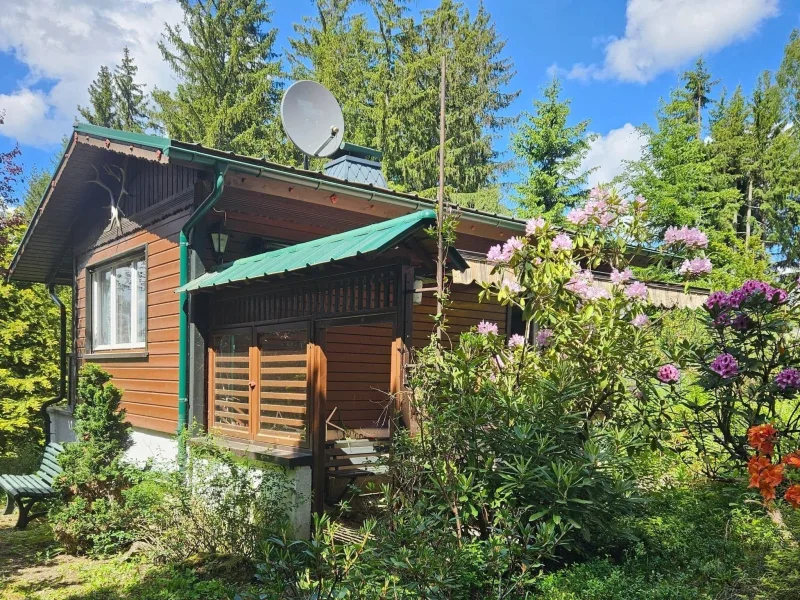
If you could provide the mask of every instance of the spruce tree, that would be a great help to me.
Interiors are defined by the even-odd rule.
[[[494,183],[498,174],[511,166],[501,161],[494,145],[499,135],[513,120],[501,114],[519,94],[505,91],[514,74],[512,61],[503,56],[505,41],[500,38],[489,14],[481,2],[474,17],[462,5],[451,0],[444,0],[437,9],[423,12],[420,24],[405,30],[395,70],[397,88],[390,102],[384,149],[384,164],[388,180],[399,189],[416,191],[428,197],[435,197],[438,181],[439,90],[441,59],[444,54],[447,60],[446,143],[446,181],[448,194],[475,192]]]
[[[783,93],[789,112],[790,118],[795,127],[800,127],[800,30],[794,29],[791,33],[789,41],[785,47],[783,60],[777,75],[777,80]]]
[[[328,88],[337,99],[343,111],[345,123],[346,142],[375,148],[378,140],[378,125],[381,121],[380,111],[382,106],[378,99],[382,87],[375,76],[375,70],[380,59],[377,32],[371,29],[365,14],[351,14],[353,0],[315,0],[316,15],[303,17],[303,22],[294,25],[295,36],[290,39],[291,52],[287,55],[293,80],[310,79],[316,81]]]
[[[106,66],[101,66],[97,76],[88,89],[90,107],[84,107],[79,106],[78,110],[82,117],[90,124],[114,128],[117,124],[117,118],[114,94],[114,80],[110,69]]]
[[[280,163],[295,163],[297,157],[286,141],[278,117],[282,86],[280,61],[274,51],[277,30],[270,27],[272,15],[266,0],[179,0],[184,13],[183,25],[168,25],[159,46],[163,57],[177,78],[178,84],[174,93],[159,89],[154,90],[153,98],[157,106],[155,117],[158,124],[172,137],[238,153],[263,156]]]
[[[143,90],[145,86],[135,81],[138,70],[127,46],[123,50],[123,61],[114,69],[113,80],[116,127],[125,131],[138,132],[143,132],[146,126],[147,114],[147,101]]]
[[[684,84],[685,92],[695,108],[697,128],[697,139],[703,139],[702,132],[703,128],[702,121],[702,116],[704,108],[711,102],[710,94],[714,86],[719,83],[719,80],[711,81],[711,75],[706,68],[704,61],[701,56],[696,62],[694,69],[684,74],[685,86]]]
[[[561,84],[556,77],[543,91],[543,99],[534,101],[535,113],[523,113],[521,126],[512,138],[512,147],[516,155],[527,167],[527,178],[517,186],[518,201],[521,213],[526,216],[545,213],[556,219],[560,219],[565,208],[573,205],[586,194],[585,188],[590,172],[580,167],[589,149],[592,137],[586,133],[590,122],[586,119],[572,126],[568,125],[570,113],[570,100],[560,100]]]

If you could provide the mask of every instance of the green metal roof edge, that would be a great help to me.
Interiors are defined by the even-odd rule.
[[[74,130],[80,134],[85,134],[96,137],[142,146],[164,151],[170,148],[172,144],[172,139],[148,134],[124,131],[114,129],[85,123],[79,123],[74,125]]]
[[[226,265],[224,270],[205,273],[175,290],[176,293],[187,292],[219,287],[230,284],[261,279],[280,273],[299,271],[308,267],[336,262],[333,258],[323,261],[303,264],[301,263],[295,268],[256,275],[252,277],[243,276],[213,283],[218,276],[231,268],[260,262],[267,258],[273,258],[317,248],[347,240],[359,236],[368,236],[383,230],[401,228],[395,235],[369,250],[366,254],[379,254],[426,226],[435,222],[437,214],[432,210],[424,210],[359,228],[287,247],[236,260]],[[451,250],[450,256],[460,269],[466,268],[466,263],[456,250]],[[336,260],[358,256],[363,253],[359,251]]]

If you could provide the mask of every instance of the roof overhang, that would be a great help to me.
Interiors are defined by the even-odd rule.
[[[435,256],[437,251],[435,242],[425,230],[436,223],[436,213],[431,210],[424,210],[364,227],[325,237],[234,261],[202,275],[176,290],[177,293],[210,291],[237,284],[250,283],[330,264],[357,258],[375,258],[404,244],[411,250]],[[450,267],[461,272],[467,268],[467,263],[455,249],[449,249],[447,259]]]

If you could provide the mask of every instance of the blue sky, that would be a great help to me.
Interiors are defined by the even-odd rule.
[[[730,89],[741,83],[748,92],[762,69],[776,70],[792,28],[800,27],[800,4],[793,0],[486,0],[499,32],[507,41],[506,54],[513,59],[517,74],[510,87],[522,93],[508,112],[513,115],[530,108],[533,99],[555,71],[564,78],[565,95],[573,99],[573,119],[591,119],[591,131],[599,134],[586,165],[599,167],[595,177],[601,181],[617,174],[622,160],[636,158],[641,144],[633,126],[652,122],[658,100],[676,85],[679,74],[703,53],[714,76]],[[20,142],[25,167],[48,166],[77,113],[74,105],[86,102],[86,88],[101,64],[114,65],[127,42],[140,67],[142,80],[168,89],[175,82],[160,60],[156,45],[164,21],[177,22],[181,13],[173,0],[115,0],[109,4],[95,0],[42,0],[6,7],[0,17],[0,109],[6,108],[6,124],[0,127],[0,151]],[[279,48],[287,47],[293,24],[314,11],[311,0],[273,0],[274,23],[279,29]],[[413,12],[436,6],[437,0],[411,1]],[[474,11],[478,0],[466,0],[465,4]],[[506,148],[505,138],[498,143],[498,150]]]

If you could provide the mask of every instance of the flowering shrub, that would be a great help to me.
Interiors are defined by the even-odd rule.
[[[587,420],[615,419],[619,410],[621,422],[643,425],[654,432],[664,422],[663,408],[650,376],[659,367],[647,301],[649,292],[646,283],[635,278],[631,265],[640,246],[649,238],[646,220],[647,201],[640,197],[630,200],[608,188],[594,188],[585,206],[571,209],[566,220],[574,226],[571,234],[556,229],[540,218],[529,220],[524,237],[513,237],[489,250],[488,259],[496,263],[495,272],[503,275],[501,285],[486,285],[483,294],[519,308],[529,329],[527,335],[508,341],[511,347],[521,347],[524,339],[531,339],[530,329],[535,322],[541,328],[534,345],[539,351],[536,361],[545,372],[550,373],[559,365],[568,365],[587,391],[575,403],[575,409],[582,412]],[[675,269],[692,276],[707,272],[711,263],[701,254],[707,245],[706,236],[696,228],[668,229],[664,243],[683,265]],[[672,366],[665,366],[666,383],[676,383],[679,376]],[[610,283],[596,280],[594,269],[608,270]],[[488,325],[481,322],[478,332],[488,333]]]
[[[778,438],[778,430],[770,423],[750,427],[747,433],[748,443],[757,452],[748,460],[747,467],[749,478],[749,487],[758,489],[765,503],[775,500],[777,496],[777,489],[784,481],[787,466],[795,470],[800,468],[800,452],[797,451],[784,455],[783,459],[773,462],[777,457],[775,451]],[[783,497],[785,501],[795,508],[800,508],[800,484],[791,482],[785,490]]]
[[[761,281],[749,281],[729,293],[718,291],[710,294],[705,303],[704,325],[708,333],[708,343],[693,347],[686,344],[677,350],[675,359],[698,373],[696,385],[672,386],[671,391],[686,410],[682,414],[686,431],[710,472],[724,467],[743,468],[750,460],[748,444],[758,449],[761,462],[750,463],[750,475],[760,482],[775,483],[780,470],[768,464],[776,440],[771,423],[785,434],[780,438],[793,445],[800,426],[800,412],[797,408],[797,394],[800,389],[800,356],[797,345],[798,307],[789,297],[796,284],[785,290]],[[769,484],[762,492],[775,488]]]

